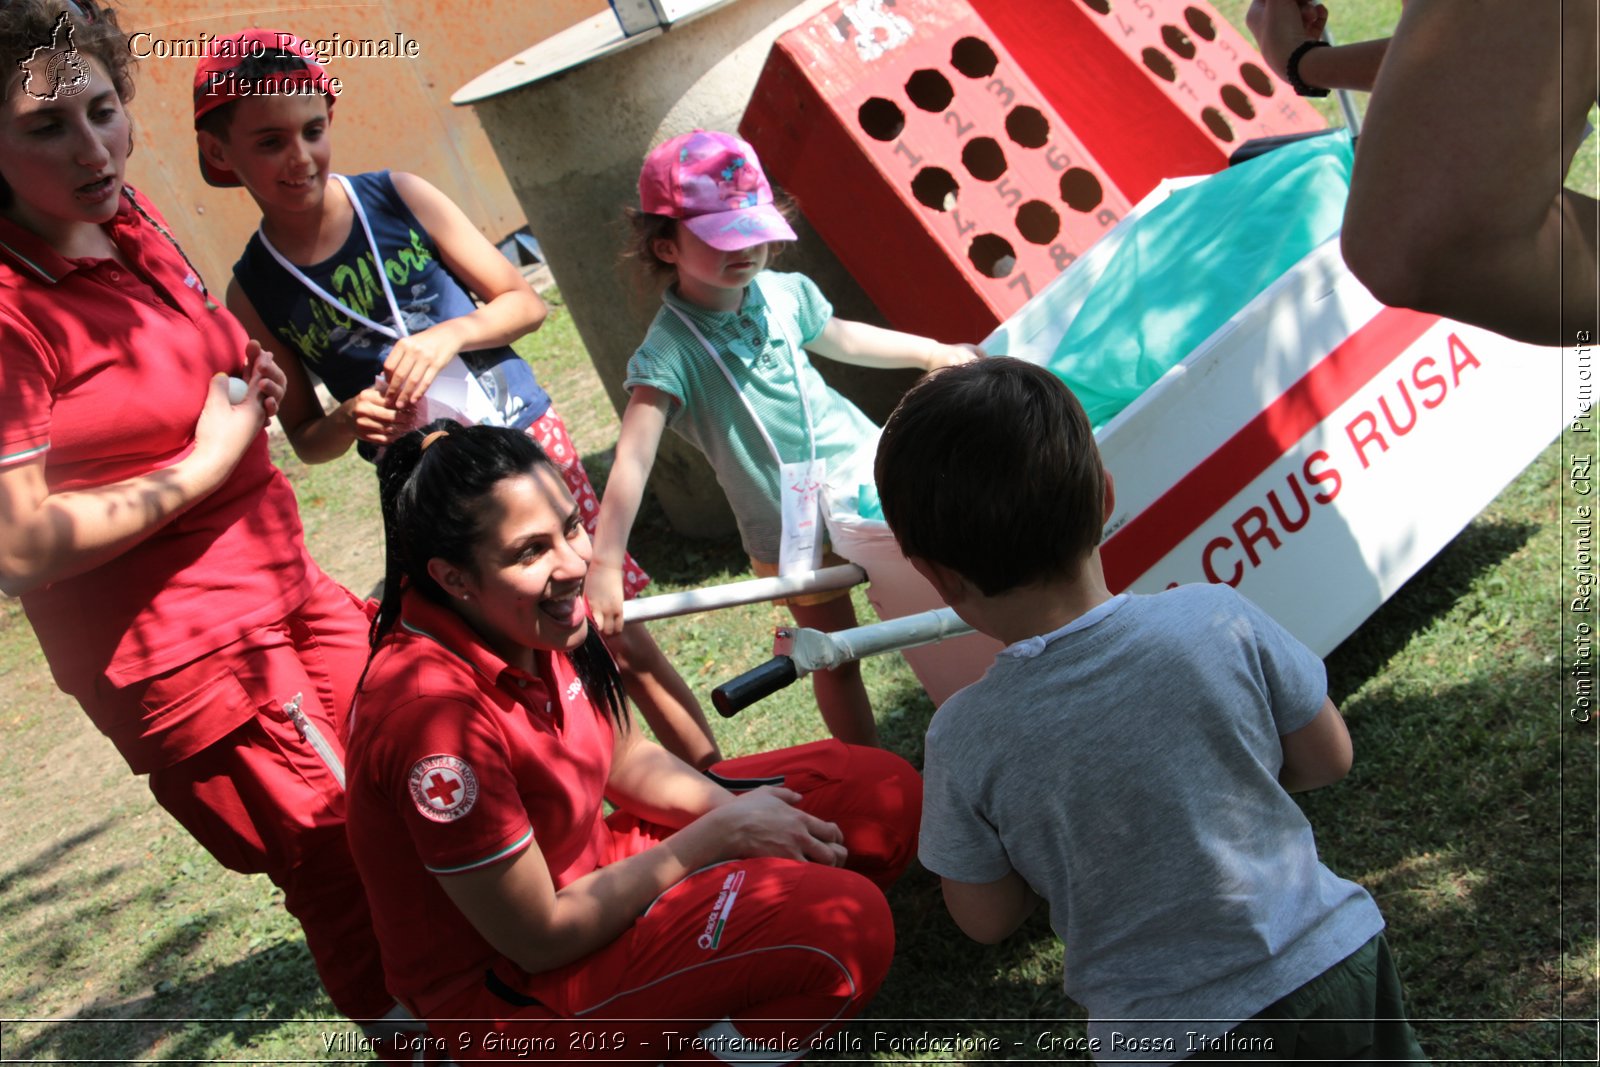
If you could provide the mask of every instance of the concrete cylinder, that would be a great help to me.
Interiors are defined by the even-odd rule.
[[[637,205],[637,177],[645,154],[658,143],[695,127],[735,131],[775,37],[824,8],[830,0],[734,0],[661,30],[606,44],[604,36],[618,34],[607,13],[498,66],[456,92],[453,101],[474,106],[545,255],[596,370],[619,413],[625,404],[624,371],[660,301],[620,259],[629,237],[623,209]],[[719,536],[733,530],[732,515],[708,465],[694,448],[670,431],[664,438],[650,483],[675,529],[690,536]],[[877,311],[819,238],[802,222],[795,227],[800,241],[784,250],[778,269],[802,271],[813,278],[841,317],[883,322]],[[879,421],[915,375],[837,366],[819,359],[820,371]]]

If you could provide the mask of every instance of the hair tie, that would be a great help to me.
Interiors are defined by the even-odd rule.
[[[423,439],[420,447],[419,454],[426,451],[436,440],[442,437],[448,436],[448,431],[444,429],[440,429],[427,434]]]

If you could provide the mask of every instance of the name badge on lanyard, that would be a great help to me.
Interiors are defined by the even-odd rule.
[[[458,353],[439,371],[418,408],[418,424],[425,424],[439,417],[450,418],[465,425],[481,424],[504,425],[504,415],[467,364]],[[343,187],[363,231],[393,322],[393,326],[378,322],[358,312],[316,283],[275,248],[262,229],[258,228],[258,235],[264,247],[279,265],[315,296],[350,319],[360,323],[392,341],[397,341],[411,333],[401,312],[365,211],[347,177],[335,173],[335,178]],[[376,384],[381,388],[383,380],[381,374]]]
[[[815,570],[820,566],[822,547],[821,489],[825,481],[825,462],[817,459],[780,464],[780,497],[782,522],[778,573],[783,576]]]
[[[681,310],[668,304],[668,308],[682,321],[711,357],[747,410],[769,449],[779,472],[779,497],[782,523],[778,564],[780,577],[815,570],[820,565],[823,538],[822,533],[821,491],[826,479],[825,461],[816,457],[814,425],[800,374],[798,356],[794,362],[795,386],[804,412],[810,455],[807,460],[785,463],[773,439],[716,349]]]

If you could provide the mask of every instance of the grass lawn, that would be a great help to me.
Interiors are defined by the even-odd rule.
[[[1595,733],[1567,717],[1560,686],[1573,656],[1563,591],[1570,586],[1568,462],[1579,446],[1571,437],[1552,446],[1446,549],[1328,659],[1333,697],[1348,718],[1358,758],[1346,782],[1302,797],[1327,864],[1371,889],[1385,915],[1420,1037],[1436,1062],[1593,1062],[1597,1008]],[[325,1036],[350,1032],[323,996],[297,928],[268,881],[223,872],[155,803],[72,701],[56,692],[17,603],[1,601],[0,618],[0,829],[0,1020],[0,1061],[335,1060]],[[967,942],[945,914],[934,878],[915,866],[891,895],[899,944],[897,962],[862,1029],[866,1047],[833,1058],[937,1061],[932,1053],[872,1052],[871,1031],[904,1038],[995,1035],[1006,1043],[1006,1058],[1041,1058],[1039,1034],[1081,1035],[1081,1015],[1060,993],[1061,950],[1041,915],[998,948]],[[315,468],[298,463],[280,443],[275,455],[296,486],[313,554],[335,577],[364,593],[380,575],[381,538],[372,473],[355,457]],[[608,465],[617,423],[558,297],[549,324],[522,345],[559,404],[597,482]],[[760,606],[656,624],[655,632],[699,692],[766,658],[773,626],[789,621],[782,609]],[[745,559],[736,541],[684,541],[648,504],[631,546],[664,591],[745,577]],[[823,731],[806,687],[799,685],[716,727],[726,753],[736,755],[817,738]],[[918,763],[931,706],[900,658],[886,655],[864,665],[887,746]],[[1346,41],[1382,34],[1398,4],[1371,0],[1336,9],[1334,27]],[[1592,192],[1596,180],[1592,139],[1570,182]],[[1230,0],[1221,10],[1236,20],[1246,3]],[[858,612],[873,616],[858,590]]]

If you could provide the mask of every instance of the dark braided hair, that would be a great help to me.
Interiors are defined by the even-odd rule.
[[[541,466],[555,471],[544,451],[520,430],[483,425],[466,427],[443,418],[404,436],[385,449],[377,465],[385,536],[385,568],[382,600],[369,635],[373,655],[398,620],[403,592],[408,589],[445,606],[452,600],[428,572],[428,560],[438,557],[465,569],[473,566],[473,551],[483,537],[484,504],[501,480],[527,474]],[[625,696],[616,664],[592,625],[581,645],[568,654],[577,675],[592,702],[604,708],[619,728],[627,724]],[[424,448],[424,440],[437,430],[444,432]]]

